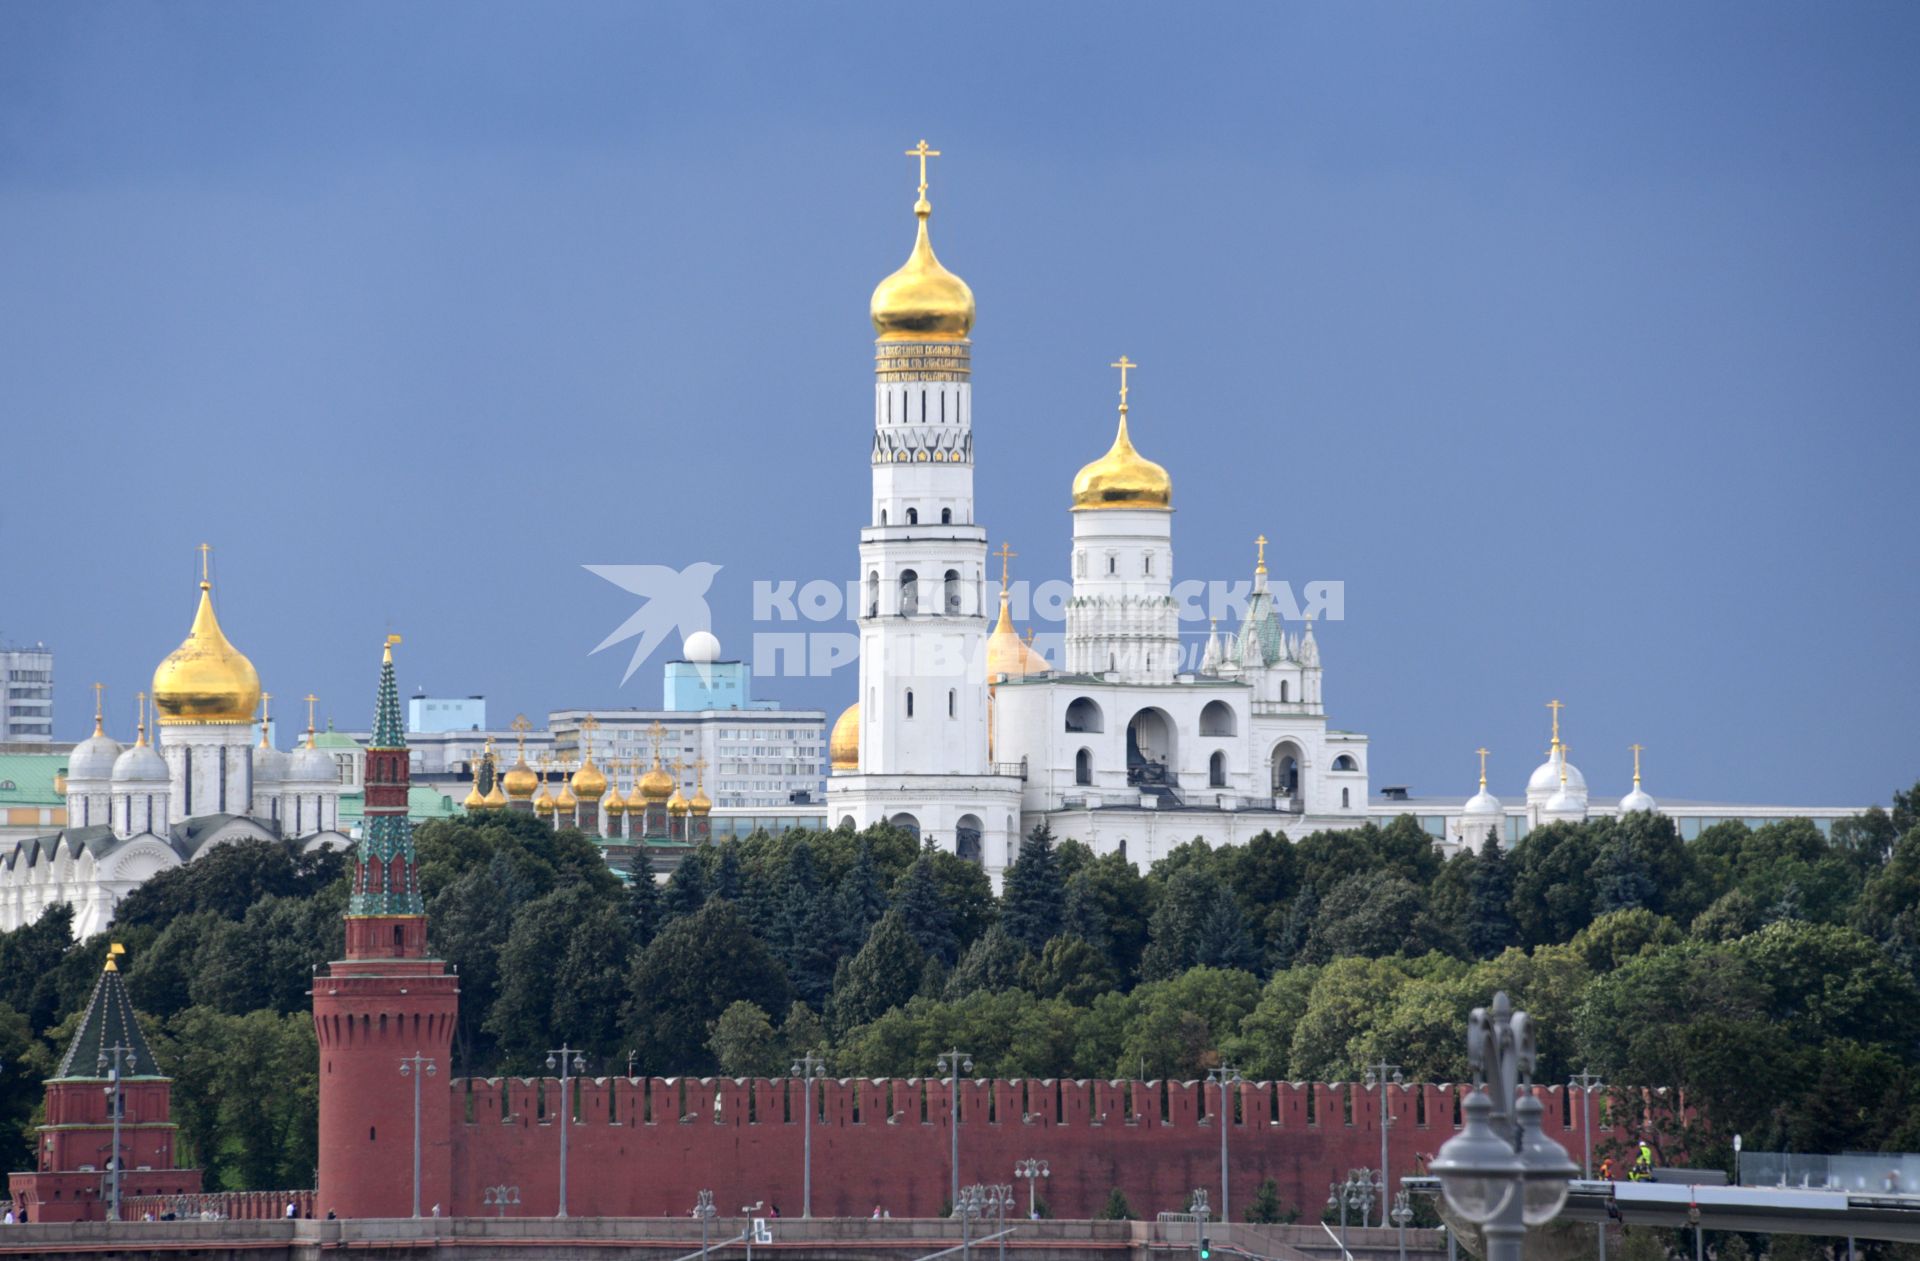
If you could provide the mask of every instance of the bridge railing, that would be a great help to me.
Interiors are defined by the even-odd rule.
[[[1738,1173],[1741,1186],[1823,1189],[1863,1193],[1920,1197],[1920,1153],[1849,1153],[1833,1155],[1768,1152],[1745,1152],[1740,1156]]]

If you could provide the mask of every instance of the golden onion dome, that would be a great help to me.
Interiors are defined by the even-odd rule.
[[[551,815],[555,809],[554,799],[545,792],[543,784],[543,789],[537,797],[533,800],[532,807],[535,813],[542,816]]]
[[[835,723],[830,736],[829,751],[831,768],[836,771],[858,771],[860,762],[861,706],[857,701],[843,711]]]
[[[479,791],[477,778],[461,804],[467,811],[478,811],[487,809],[486,796]]]
[[[1123,407],[1114,443],[1106,454],[1081,469],[1073,481],[1073,509],[1130,509],[1171,510],[1171,478],[1164,468],[1140,455],[1130,441],[1126,414]]]
[[[689,812],[690,806],[688,799],[682,795],[677,786],[667,801],[666,808],[670,815],[683,815]]]
[[[620,817],[625,813],[626,807],[625,801],[616,785],[607,795],[602,807],[605,814],[610,817]]]
[[[580,801],[598,801],[606,794],[608,782],[605,775],[592,761],[590,755],[571,777],[571,787]]]
[[[508,797],[516,801],[523,801],[531,798],[539,786],[539,779],[522,758],[501,777]]]
[[[906,264],[880,282],[871,296],[870,315],[879,339],[887,341],[956,341],[968,338],[975,316],[975,299],[967,283],[940,264],[931,246],[928,226],[931,209],[923,185],[914,209],[918,222],[916,240]]]
[[[705,816],[711,813],[713,802],[705,793],[703,787],[697,787],[695,794],[688,800],[688,809],[691,814],[697,816]]]
[[[571,813],[576,809],[579,803],[566,778],[561,779],[559,792],[555,798],[555,808],[564,812]]]
[[[496,773],[491,786],[484,799],[486,808],[491,811],[505,808],[508,804],[508,799],[503,790],[502,777]]]
[[[1024,641],[1011,625],[1008,593],[1004,588],[1000,594],[999,618],[990,636],[987,647],[987,678],[990,683],[1002,676],[1018,678],[1047,673],[1050,667],[1045,658]]]
[[[654,766],[640,778],[635,790],[645,803],[665,801],[676,792],[676,787],[672,776],[662,768],[656,759]]]
[[[188,637],[157,666],[153,678],[153,696],[162,724],[250,723],[261,698],[259,677],[251,661],[234,647],[221,630],[211,601],[210,582],[204,579],[200,583],[200,601]]]

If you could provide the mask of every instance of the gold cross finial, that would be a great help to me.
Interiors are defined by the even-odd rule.
[[[1002,562],[1001,588],[1003,592],[1007,589],[1009,578],[1008,562],[1019,554],[1011,550],[1010,543],[1003,541],[1001,549],[994,553]]]
[[[708,765],[706,759],[702,756],[695,759],[692,765],[696,773],[696,791],[703,791],[704,771]]]
[[[656,767],[660,764],[660,747],[666,735],[666,728],[657,718],[648,728],[647,733],[652,748],[653,762]]]
[[[1129,371],[1140,366],[1123,355],[1109,366],[1120,370],[1121,378],[1119,393],[1120,400],[1119,409],[1124,415],[1128,410],[1127,400],[1129,391],[1128,376]]]
[[[592,753],[592,740],[593,732],[597,730],[600,724],[595,714],[589,713],[581,721],[580,726],[584,736],[585,761],[591,761]]]
[[[137,743],[144,743],[145,720],[146,716],[146,693],[142,691],[136,693],[137,713]]]
[[[304,698],[309,707],[309,721],[307,731],[309,748],[315,747],[315,707],[317,703],[317,695],[310,692]]]
[[[1256,537],[1257,555],[1257,561],[1256,572],[1263,574],[1267,572],[1264,553],[1269,541],[1265,535],[1262,534]]]
[[[1564,708],[1564,704],[1557,698],[1548,702],[1547,706],[1552,712],[1552,743],[1549,750],[1560,747],[1559,723],[1560,717],[1560,711]]]
[[[392,663],[392,648],[402,642],[404,637],[395,633],[388,633],[385,638],[383,649],[383,659],[385,663]]]
[[[918,192],[920,200],[924,201],[929,187],[927,176],[927,158],[941,156],[941,151],[931,148],[923,137],[914,148],[906,151],[906,156],[918,157],[919,163],[919,179]]]
[[[1640,755],[1643,750],[1643,745],[1636,743],[1629,746],[1634,756],[1634,773],[1633,782],[1637,788],[1641,781]]]
[[[1480,760],[1480,772],[1479,785],[1483,791],[1486,786],[1486,760],[1489,750],[1482,746],[1476,750]]]
[[[211,545],[203,542],[197,548],[201,555],[202,565],[202,580],[203,585],[210,582],[210,559]]]
[[[91,685],[96,694],[96,736],[103,733],[103,697],[105,685],[97,681]]]

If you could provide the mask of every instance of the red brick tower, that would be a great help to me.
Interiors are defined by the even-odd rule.
[[[53,1078],[46,1082],[45,1123],[38,1128],[37,1170],[10,1174],[11,1197],[36,1223],[106,1220],[113,1192],[114,1140],[118,1136],[122,1202],[137,1196],[196,1194],[201,1190],[201,1171],[175,1169],[176,1126],[170,1121],[170,1079],[164,1076],[140,1031],[115,959],[123,951],[115,944],[81,1022]],[[113,1096],[117,1062],[118,1100]]]
[[[413,1122],[416,1079],[420,1090],[421,1210],[451,1209],[451,1065],[448,1057],[457,1011],[459,986],[442,961],[427,957],[426,921],[408,812],[409,766],[392,660],[393,636],[389,636],[383,662],[373,733],[366,756],[364,834],[356,846],[346,927],[346,957],[315,978],[312,994],[319,1047],[319,1212],[348,1217],[406,1217],[412,1210]],[[427,1076],[402,1075],[401,1063],[421,1055],[435,1070]]]

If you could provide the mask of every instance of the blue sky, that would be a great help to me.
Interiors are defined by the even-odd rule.
[[[936,245],[974,288],[978,515],[1028,578],[1065,577],[1070,477],[1111,438],[1114,357],[1135,358],[1135,440],[1174,474],[1179,575],[1241,579],[1264,531],[1279,578],[1345,582],[1347,619],[1321,634],[1333,721],[1373,736],[1373,783],[1463,793],[1486,743],[1496,791],[1516,792],[1546,743],[1546,699],[1565,699],[1568,739],[1596,794],[1624,792],[1637,740],[1654,794],[1836,804],[1878,800],[1919,776],[1914,403],[1920,343],[1920,10],[1903,4],[1313,5],[346,5],[10,5],[0,12],[0,401],[8,479],[0,510],[0,638],[56,647],[60,735],[85,734],[90,680],[109,684],[115,724],[191,620],[197,542],[214,543],[222,620],[280,696],[316,691],[341,726],[368,722],[382,634],[403,631],[403,687],[488,695],[496,713],[658,701],[652,665],[621,688],[626,652],[588,653],[633,605],[582,565],[719,562],[714,627],[732,650],[749,643],[752,578],[850,578],[865,507],[871,397],[867,295],[911,244],[912,141],[933,141]],[[854,691],[851,675],[761,684],[788,702],[837,709]]]

